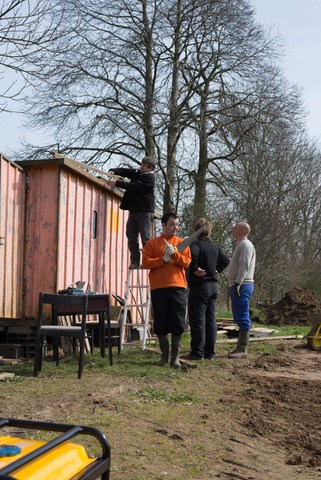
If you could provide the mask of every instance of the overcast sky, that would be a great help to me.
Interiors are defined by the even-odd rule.
[[[286,44],[286,54],[281,65],[288,80],[302,88],[304,101],[309,113],[307,120],[307,126],[310,136],[321,140],[321,86],[321,30],[320,26],[321,12],[321,0],[252,0],[259,23],[274,26],[280,33]],[[22,128],[19,118],[12,115],[1,113],[0,144],[0,152],[9,155],[10,151],[18,146],[19,139],[24,138],[41,144],[41,134],[30,133]]]

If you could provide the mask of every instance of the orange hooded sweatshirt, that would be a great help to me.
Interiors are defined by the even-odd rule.
[[[142,267],[146,269],[150,269],[149,277],[150,279],[150,289],[153,290],[161,288],[179,287],[183,288],[187,288],[185,269],[188,267],[191,261],[191,257],[190,248],[188,247],[181,253],[175,251],[170,262],[166,263],[163,259],[165,252],[165,244],[164,239],[174,246],[176,246],[184,240],[176,236],[167,236],[163,234],[160,236],[152,239],[148,241],[143,250],[142,263]]]

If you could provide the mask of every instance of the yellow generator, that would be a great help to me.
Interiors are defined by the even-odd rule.
[[[21,438],[8,435],[0,436],[0,480],[93,480],[98,479],[109,480],[110,462],[110,448],[106,437],[97,428],[24,420],[0,418],[0,428],[31,430],[42,430],[48,432],[58,432],[54,439],[48,442],[26,439],[24,433]],[[74,442],[77,436],[86,436],[95,439],[100,444],[101,456],[93,458],[87,455],[85,447]]]
[[[315,313],[317,314],[312,314],[308,315],[307,320],[308,322],[311,326],[311,328],[306,338],[307,338],[307,344],[310,349],[317,351],[321,351],[321,313]]]

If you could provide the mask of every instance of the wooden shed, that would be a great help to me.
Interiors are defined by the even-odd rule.
[[[23,294],[23,266],[25,238],[24,232],[25,228],[25,173],[23,169],[0,154],[0,318],[21,318],[23,314],[22,300]]]
[[[39,291],[56,292],[79,280],[87,281],[90,291],[123,295],[128,272],[129,258],[125,228],[128,212],[119,209],[122,191],[107,186],[105,182],[86,171],[81,163],[65,158],[31,161],[25,161],[14,163],[1,156],[0,177],[1,181],[0,230],[0,320],[18,318],[27,321],[36,318]]]

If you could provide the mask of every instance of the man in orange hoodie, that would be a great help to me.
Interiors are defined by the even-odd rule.
[[[168,334],[172,334],[172,349],[171,366],[175,368],[180,368],[179,355],[182,337],[185,325],[186,303],[186,294],[187,284],[185,271],[191,261],[191,254],[188,246],[181,254],[177,249],[177,245],[184,239],[177,237],[179,222],[176,213],[166,213],[162,218],[162,223],[163,231],[161,235],[148,241],[143,250],[142,267],[150,270],[149,274],[154,323],[154,332],[158,336],[160,347],[162,354],[158,365],[163,366],[169,363],[169,343]]]

